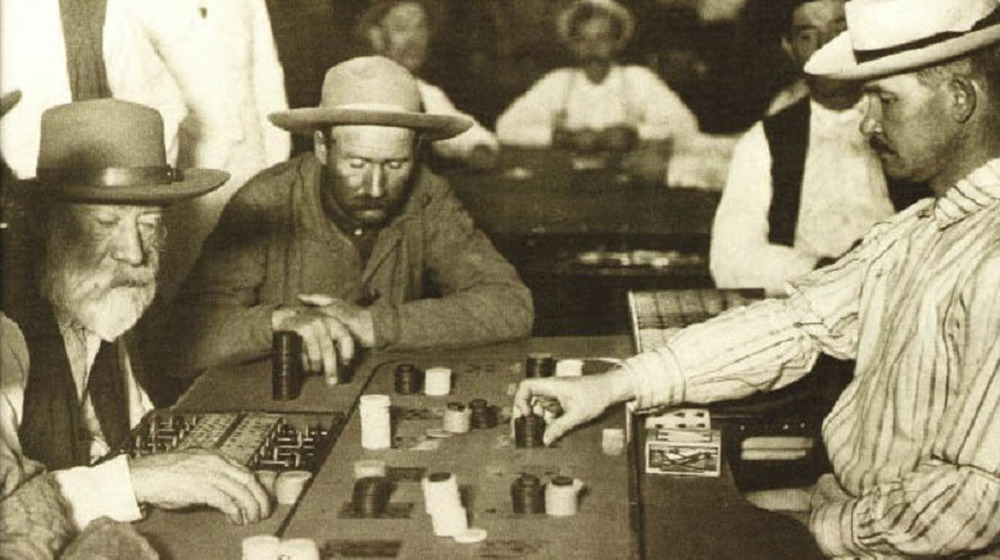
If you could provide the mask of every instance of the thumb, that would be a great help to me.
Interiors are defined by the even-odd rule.
[[[543,442],[547,447],[560,438],[566,433],[585,419],[577,413],[567,412],[554,420],[547,426],[543,436]]]
[[[297,297],[300,302],[306,305],[318,307],[324,307],[333,304],[335,300],[333,297],[325,294],[299,294]]]

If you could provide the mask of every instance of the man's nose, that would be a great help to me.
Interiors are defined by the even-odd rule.
[[[376,163],[372,168],[368,183],[366,186],[366,194],[372,198],[380,198],[385,195],[385,180],[386,182],[385,172],[382,165]]]
[[[135,266],[141,265],[146,259],[146,248],[144,242],[137,226],[131,225],[122,227],[115,237],[111,253],[113,258],[117,261],[129,264]]]
[[[866,136],[870,136],[880,131],[880,102],[869,95],[867,101],[865,114],[859,125],[859,129],[862,134]]]

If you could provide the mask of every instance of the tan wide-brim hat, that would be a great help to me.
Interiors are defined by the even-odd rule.
[[[35,183],[43,193],[59,199],[74,202],[116,204],[161,205],[201,195],[216,189],[228,180],[229,174],[223,171],[206,169],[175,169],[167,165],[162,118],[156,110],[142,105],[113,99],[100,99],[66,104],[48,109],[42,114],[40,145]]]
[[[385,57],[373,56],[352,59],[331,68],[327,73],[323,85],[320,107],[292,109],[269,115],[270,121],[280,128],[302,134],[308,134],[337,125],[370,125],[413,129],[429,140],[440,140],[453,137],[469,129],[472,125],[471,119],[459,115],[427,113],[423,111],[421,97],[414,78],[405,68]]]
[[[851,0],[845,4],[847,30],[818,50],[805,65],[805,73],[847,80],[874,79],[912,70],[942,62],[1000,42],[1000,2],[996,0]]]
[[[0,117],[1,117],[11,110],[20,101],[22,94],[20,90],[13,90],[0,96]]]
[[[615,46],[619,49],[623,48],[633,36],[635,28],[635,19],[628,9],[613,0],[576,0],[564,9],[559,15],[557,21],[557,33],[559,38],[564,44],[568,44],[572,39],[572,24],[579,11],[586,7],[595,8],[604,12],[620,22],[622,32]]]

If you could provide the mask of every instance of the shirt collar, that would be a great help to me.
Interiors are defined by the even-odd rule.
[[[973,171],[935,201],[932,212],[939,228],[944,229],[956,223],[986,207],[995,203],[1000,199],[1000,158],[995,158]]]

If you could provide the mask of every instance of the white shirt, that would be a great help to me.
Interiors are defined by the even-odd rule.
[[[59,0],[1,0],[0,5],[0,85],[4,92],[21,89],[22,99],[0,122],[0,144],[5,160],[20,179],[34,178],[39,149],[41,114],[50,107],[72,102]],[[103,51],[108,83],[113,97],[146,105],[159,110],[164,121],[164,131],[168,158],[175,157],[177,149],[177,128],[187,113],[177,85],[120,0],[108,0],[104,26]]]
[[[459,158],[466,156],[477,146],[483,146],[493,151],[499,150],[499,143],[495,135],[478,122],[473,119],[473,126],[465,132],[455,137],[434,142],[433,147],[436,152],[444,157]],[[432,113],[455,115],[471,118],[471,116],[458,110],[447,96],[443,90],[417,78],[417,86],[423,102],[425,112]]]
[[[289,159],[291,144],[290,134],[267,121],[268,114],[288,109],[283,70],[279,60],[265,0],[120,0],[127,4],[148,40],[155,48],[177,80],[191,114],[180,129],[180,166],[219,169],[229,172],[232,177],[225,185],[205,195],[179,203],[165,214],[165,224],[169,232],[157,294],[169,299],[194,263],[203,241],[214,227],[226,203],[245,182],[262,170]]]
[[[127,458],[120,456],[98,465],[60,470],[53,473],[63,497],[70,506],[73,519],[79,530],[98,517],[107,516],[119,521],[134,521],[142,517],[132,488]],[[4,315],[0,315],[0,425],[0,436],[14,453],[21,453],[18,431],[24,412],[24,395],[30,363],[25,339],[18,326]],[[90,457],[93,462],[109,452],[89,395],[84,394],[91,369],[101,344],[99,337],[70,326],[66,321],[59,321],[60,328],[81,406],[81,418],[91,438]],[[135,380],[127,351],[120,345],[118,358],[127,378],[126,384],[130,425],[135,426],[153,407],[147,395]]]
[[[698,131],[697,119],[678,96],[653,72],[644,67],[614,65],[605,79],[597,84],[591,82],[579,68],[562,68],[551,72],[534,84],[531,89],[513,102],[497,121],[497,133],[501,143],[529,146],[551,146],[553,128],[559,125],[570,129],[593,128],[602,129],[617,125],[625,125],[637,128],[640,140],[666,140],[685,141]]]
[[[865,141],[858,128],[863,115],[861,104],[845,111],[833,111],[810,101],[810,133],[804,171],[801,203],[793,247],[770,244],[768,214],[772,196],[771,155],[761,122],[753,126],[735,147],[728,178],[714,221],[711,244],[710,266],[713,277],[720,288],[764,288],[769,295],[784,295],[786,280],[813,269],[821,257],[840,257],[876,223],[892,216],[895,212],[888,194],[880,163]]]

